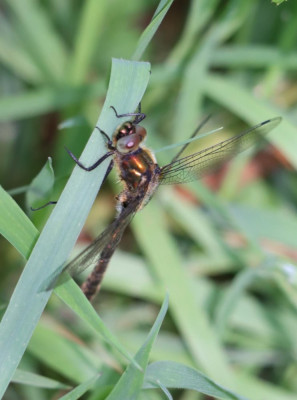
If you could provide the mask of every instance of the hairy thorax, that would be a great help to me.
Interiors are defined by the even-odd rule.
[[[139,205],[138,210],[142,209],[148,202],[158,186],[159,168],[154,156],[148,148],[140,147],[135,151],[124,155],[119,153],[115,155],[115,159],[114,160],[121,180],[124,186],[124,190],[118,195],[118,203],[117,207],[118,211],[127,206],[128,203],[139,197],[143,199]]]

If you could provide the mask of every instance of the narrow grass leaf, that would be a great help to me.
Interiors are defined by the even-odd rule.
[[[165,151],[177,148],[178,147],[182,146],[189,143],[198,141],[199,140],[215,133],[223,129],[223,127],[219,127],[211,131],[201,134],[197,135],[196,137],[192,138],[176,143],[171,144],[155,150],[153,150],[154,154]]]
[[[158,277],[161,287],[167,290],[170,296],[170,312],[178,329],[182,335],[194,361],[199,365],[213,378],[219,381],[226,382],[230,381],[232,374],[222,349],[219,344],[214,331],[202,306],[197,305],[195,293],[191,278],[182,267],[182,259],[174,242],[167,232],[164,219],[159,206],[156,202],[156,199],[152,199],[149,205],[138,214],[134,219],[132,223],[136,238],[138,242],[150,263],[153,269],[153,274]]]
[[[224,330],[232,313],[236,307],[241,297],[243,296],[244,292],[255,278],[261,273],[261,268],[252,268],[250,269],[244,270],[236,276],[231,285],[229,286],[220,302],[219,303],[216,312],[216,319],[217,333],[223,338]]]
[[[197,123],[197,118],[201,113],[202,102],[204,97],[203,88],[210,66],[211,60],[211,56],[222,41],[228,39],[240,25],[246,17],[248,6],[247,2],[237,1],[234,0],[229,2],[220,19],[211,28],[201,44],[196,46],[196,50],[193,54],[191,59],[188,63],[183,76],[182,86],[179,95],[173,128],[173,132],[174,141],[180,140],[181,131],[183,135],[190,134],[186,132],[191,132]]]
[[[252,125],[273,117],[279,116],[280,112],[276,111],[274,107],[263,100],[259,100],[256,96],[254,96],[246,89],[240,86],[231,79],[222,78],[214,74],[209,74],[207,78],[204,82],[204,91],[208,96],[222,105],[227,109],[231,111],[247,122]],[[295,150],[297,147],[297,128],[291,123],[284,119],[279,126],[272,131],[269,135],[269,140],[283,152],[294,166],[297,167],[297,154]]]
[[[19,77],[34,84],[38,83],[43,82],[43,77],[37,66],[34,64],[28,55],[25,50],[20,44],[16,37],[16,35],[12,25],[10,25],[8,21],[5,17],[0,15],[0,57],[1,63],[6,66],[7,69],[12,71]]]
[[[90,85],[86,85],[79,87],[73,87],[51,88],[31,90],[20,94],[7,96],[0,99],[0,121],[16,120],[36,116],[60,109],[64,107],[82,102],[103,95],[105,91],[105,85],[103,81],[99,81]]]
[[[72,391],[61,397],[60,396],[60,400],[74,400],[81,399],[81,398],[88,390],[92,389],[100,377],[99,375],[95,375],[95,376],[83,383],[79,385],[74,389]]]
[[[252,238],[260,243],[262,239],[269,239],[273,241],[282,243],[288,246],[292,247],[292,249],[296,248],[297,216],[292,212],[273,208],[269,209],[251,207],[238,204],[231,204],[228,208],[230,213],[237,224],[247,236]]]
[[[184,59],[184,58],[191,49],[197,42],[198,35],[205,26],[215,11],[218,0],[202,0],[200,1],[192,1],[189,9],[187,19],[184,30],[177,44],[174,49],[171,53],[169,57],[169,62],[179,62]]]
[[[11,196],[14,196],[20,194],[27,193],[25,192],[29,189],[29,185],[25,185],[23,186],[16,187],[12,189],[10,189],[6,192]]]
[[[103,288],[114,291],[118,293],[123,293],[130,296],[137,297],[159,303],[161,303],[163,297],[157,280],[152,279],[147,268],[143,258],[123,252],[118,249],[112,258],[108,272],[103,281]],[[131,280],[131,276],[133,276],[133,280]]]
[[[49,326],[43,321],[41,321],[36,328],[28,346],[28,352],[45,365],[56,371],[56,372],[76,383],[81,383],[95,374],[100,363],[100,359],[82,343],[74,338],[72,339],[57,330],[55,330]]]
[[[213,67],[242,68],[267,68],[272,66],[270,65],[277,65],[283,69],[292,70],[296,70],[297,66],[297,56],[295,52],[287,53],[285,57],[282,51],[278,48],[272,46],[256,45],[251,46],[245,45],[227,45],[219,48],[211,56],[211,63]]]
[[[77,84],[84,82],[87,74],[89,70],[92,59],[98,46],[98,42],[100,39],[100,33],[102,33],[104,22],[106,4],[106,0],[99,1],[95,0],[88,0],[83,3],[83,8],[80,13],[81,15],[79,23],[79,27],[76,32],[73,57],[71,57],[69,64],[71,72],[70,73],[70,78],[72,83]]]
[[[247,373],[238,373],[236,376],[236,385],[242,393],[244,393],[252,400],[262,400],[266,399],[273,400],[296,400],[296,393],[291,393],[287,390],[283,389],[275,384],[270,383],[264,380],[261,380],[254,377]]]
[[[13,377],[12,382],[25,385],[29,385],[34,387],[38,387],[50,389],[67,389],[70,387],[69,386],[61,383],[61,382],[30,372],[18,369],[17,369]]]
[[[170,361],[158,361],[160,362],[155,362],[149,365],[146,371],[144,385],[143,387],[147,389],[150,388],[158,387],[158,381],[167,388],[174,389],[190,389],[218,399],[235,400],[247,400],[247,398],[238,395],[223,387],[207,377],[199,371],[193,368],[191,368],[182,364]]]
[[[46,11],[42,4],[32,0],[27,0],[26,3],[18,0],[5,1],[13,13],[17,21],[15,25],[18,34],[21,40],[25,43],[32,60],[42,73],[44,81],[59,81],[65,72],[67,56],[66,46],[61,40],[47,16]]]
[[[214,226],[213,227],[210,220],[203,211],[198,209],[196,205],[191,206],[185,201],[181,197],[175,196],[175,193],[166,188],[166,193],[163,189],[164,195],[162,197],[166,203],[166,208],[175,220],[176,219],[186,232],[201,246],[203,246],[206,252],[214,257],[226,257],[226,253],[220,239]]]
[[[143,32],[138,42],[137,47],[132,57],[133,60],[139,60],[142,56],[147,47],[160,25],[174,0],[161,0],[151,22]]]
[[[0,185],[0,233],[17,249],[20,254],[26,258],[28,258],[31,251],[38,237],[39,233],[27,216],[19,206],[5,190]]]
[[[292,262],[285,260],[279,260],[276,262],[277,270],[277,274],[275,274],[275,283],[279,286],[282,291],[284,295],[295,309],[297,311],[297,290],[296,292],[297,284],[297,263],[293,264]]]
[[[26,203],[28,208],[31,207],[36,208],[42,206],[44,203],[46,198],[50,196],[54,185],[55,180],[54,171],[52,165],[52,161],[50,157],[49,157],[46,163],[36,177],[32,181],[30,185],[26,194]]]
[[[28,342],[51,293],[52,292],[41,292],[39,287],[55,272],[62,268],[77,238],[99,189],[108,164],[108,159],[94,171],[87,173],[76,166],[38,241],[30,257],[11,299],[0,326],[0,397],[2,396],[26,348]],[[121,113],[130,112],[136,109],[146,88],[149,78],[150,65],[146,63],[140,63],[113,59],[109,90],[97,125],[110,135],[124,118],[120,122],[110,108],[111,104]],[[95,128],[93,133],[82,155],[81,162],[87,165],[91,165],[106,151],[104,142]]]
[[[70,307],[73,312],[74,312],[94,330],[102,338],[108,343],[118,350],[121,354],[138,368],[139,366],[132,357],[118,341],[114,335],[106,328],[103,322],[91,304],[84,295],[81,290],[73,280],[68,280],[61,285],[60,285],[55,288],[55,293],[60,297],[62,301]]]
[[[136,369],[134,365],[130,364],[127,368],[125,372],[121,377],[115,387],[107,398],[107,400],[119,400],[123,399],[128,400],[136,400],[139,396],[143,384],[144,376],[144,371],[146,370],[152,346],[156,338],[168,308],[168,297],[166,294],[163,304],[156,320],[146,340],[135,356],[135,360],[139,363],[143,370]]]

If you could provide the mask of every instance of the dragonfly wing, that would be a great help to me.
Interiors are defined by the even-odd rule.
[[[198,179],[209,172],[213,170],[236,154],[245,150],[260,140],[262,136],[263,136],[276,127],[281,122],[281,117],[277,117],[263,122],[249,129],[248,129],[233,137],[193,154],[174,161],[167,165],[161,168],[160,176],[159,180],[160,184],[176,184],[188,182]]]
[[[101,251],[109,244],[115,248],[119,243],[122,237],[124,231],[131,221],[137,210],[137,205],[135,201],[134,201],[128,205],[111,224],[85,249],[76,257],[66,265],[63,271],[67,272],[72,276],[76,275],[82,272],[89,267],[96,264],[100,256]]]
[[[112,223],[85,249],[76,257],[71,261],[61,270],[52,274],[48,279],[47,282],[41,285],[40,291],[53,289],[59,282],[59,277],[62,273],[67,272],[71,276],[77,275],[89,267],[96,264],[100,257],[101,251],[109,244],[115,248],[120,241],[124,231],[131,221],[138,209],[143,196],[138,196],[138,197],[130,201],[127,206],[120,213]],[[64,277],[61,282],[64,282],[64,278],[68,279]]]

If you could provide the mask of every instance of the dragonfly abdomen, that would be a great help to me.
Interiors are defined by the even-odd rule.
[[[81,288],[86,297],[91,301],[95,296],[101,287],[101,283],[105,273],[110,260],[117,246],[118,242],[121,239],[123,231],[121,233],[118,241],[115,241],[115,244],[111,246],[110,243],[102,250],[100,257],[95,267],[92,272],[88,277],[86,281],[82,284]]]

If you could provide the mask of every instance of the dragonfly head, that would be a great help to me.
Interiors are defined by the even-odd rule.
[[[126,122],[120,126],[120,128],[116,132],[113,141],[114,141],[114,145],[119,152],[124,154],[132,152],[138,149],[140,143],[145,139],[146,135],[146,130],[142,126],[133,124],[132,122]]]

